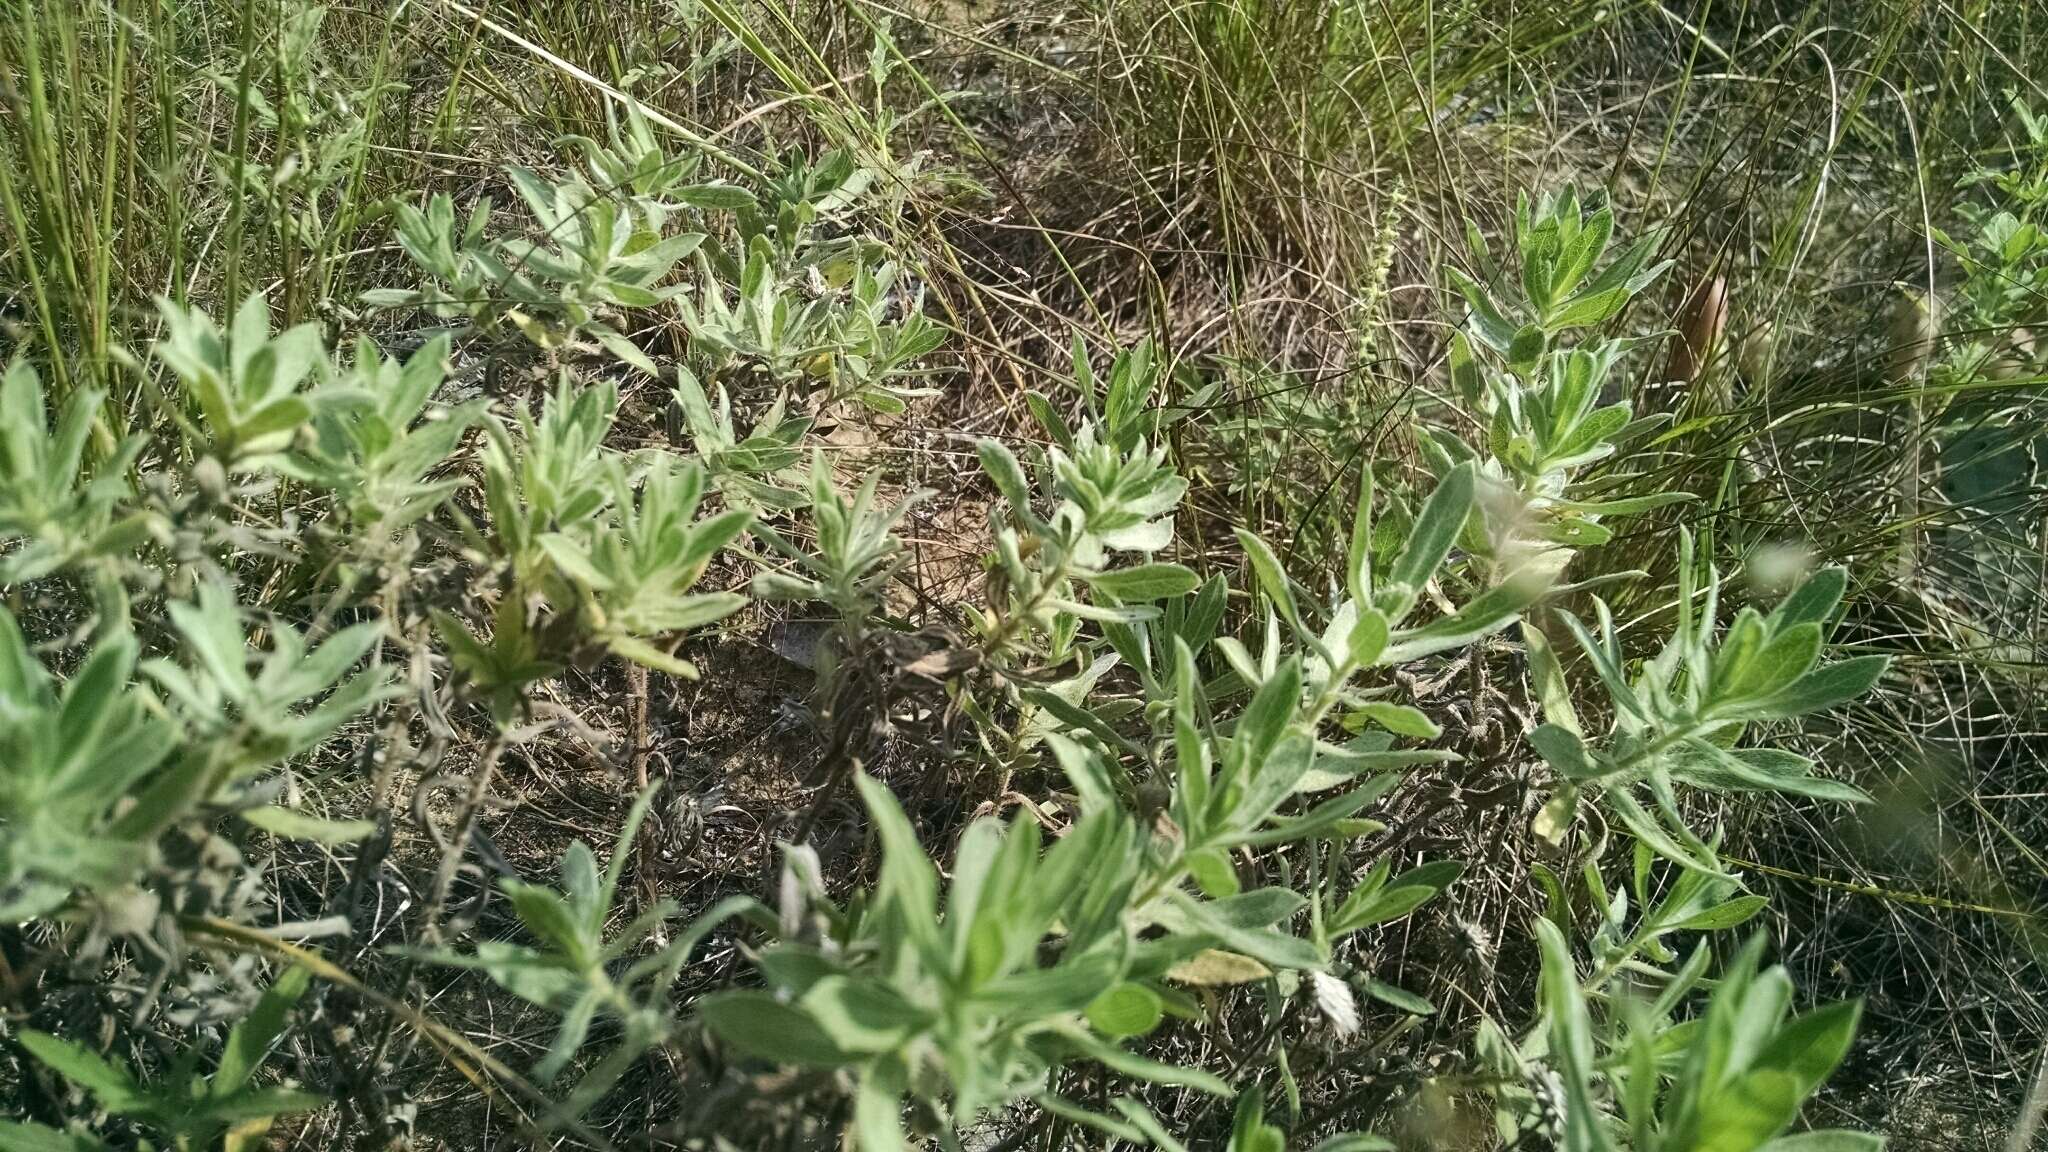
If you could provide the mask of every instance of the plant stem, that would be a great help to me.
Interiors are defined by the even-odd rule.
[[[438,946],[442,941],[444,907],[477,817],[487,798],[497,764],[510,743],[508,735],[501,730],[493,735],[471,777],[470,787],[459,812],[454,835],[444,845],[424,913],[424,938],[429,946]]]

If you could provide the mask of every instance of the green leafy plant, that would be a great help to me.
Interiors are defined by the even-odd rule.
[[[857,630],[881,609],[885,587],[907,559],[903,543],[893,531],[923,494],[917,492],[886,508],[878,502],[879,473],[868,473],[850,498],[836,486],[822,452],[812,453],[809,508],[815,533],[814,548],[801,549],[765,523],[751,526],[755,535],[797,566],[799,576],[766,570],[754,578],[754,594],[761,599],[818,601],[830,606],[849,627]]]
[[[450,662],[470,690],[482,697],[499,729],[511,728],[523,717],[529,691],[537,684],[563,672],[563,659],[550,643],[550,638],[528,620],[528,606],[517,596],[501,596],[491,612],[491,629],[480,639],[460,618],[445,610],[436,610],[433,618],[436,633],[448,651]]]
[[[903,412],[908,400],[933,393],[902,382],[923,373],[918,362],[943,344],[944,334],[922,314],[921,298],[900,299],[901,319],[888,318],[899,306],[899,268],[887,262],[872,265],[854,255],[843,300],[829,285],[799,285],[795,272],[777,261],[776,248],[765,235],[754,236],[730,301],[709,260],[704,264],[702,289],[696,300],[680,302],[694,352],[715,373],[735,364],[752,365],[784,385],[815,379],[823,384],[826,402],[850,397],[883,412]]]
[[[553,616],[537,629],[524,618],[508,629],[506,610],[500,611],[498,633],[511,648],[494,657],[452,620],[442,621],[443,636],[460,635],[461,661],[472,678],[499,688],[511,687],[511,673],[538,674],[545,667],[572,659],[588,643],[639,664],[681,676],[695,676],[694,667],[657,645],[663,638],[725,618],[746,602],[738,593],[690,593],[715,554],[745,530],[753,513],[735,507],[701,521],[694,518],[708,488],[705,472],[697,463],[657,450],[633,465],[602,447],[616,410],[616,393],[610,386],[574,391],[565,375],[538,422],[522,406],[515,410],[517,429],[492,419],[484,456],[486,501],[492,513],[493,549],[508,568],[510,598],[527,610],[544,604]]]
[[[1167,466],[1165,450],[1136,441],[1125,449],[1104,441],[1090,424],[1074,437],[1072,452],[1056,447],[1049,450],[1042,483],[1057,502],[1044,518],[1033,510],[1032,488],[1018,459],[996,440],[982,440],[976,447],[983,468],[1004,498],[1013,523],[995,525],[997,589],[987,612],[977,610],[971,619],[988,647],[996,652],[1038,633],[1049,639],[1048,659],[1057,662],[1067,658],[1082,619],[1115,620],[1150,618],[1158,612],[1144,603],[1192,591],[1200,581],[1192,571],[1175,563],[1147,562],[1118,569],[1109,564],[1116,552],[1156,553],[1172,543],[1172,512],[1188,485]],[[1078,584],[1093,589],[1102,602],[1085,604],[1074,598]]]
[[[308,445],[280,465],[285,473],[333,493],[351,531],[384,537],[401,532],[430,513],[467,482],[460,476],[439,476],[464,434],[479,421],[487,404],[479,400],[448,408],[429,406],[444,380],[450,345],[446,335],[433,338],[402,363],[381,355],[366,339],[357,343],[354,363],[342,379],[346,393],[360,400],[331,407],[316,418]]]
[[[1884,672],[1888,658],[1869,655],[1822,665],[1821,651],[1847,583],[1845,571],[1831,567],[1812,576],[1768,614],[1746,607],[1715,642],[1719,574],[1708,564],[1704,587],[1696,587],[1690,536],[1681,535],[1677,621],[1659,653],[1630,678],[1606,605],[1596,598],[1597,633],[1567,614],[1563,619],[1613,703],[1611,730],[1604,740],[1592,746],[1582,737],[1576,716],[1564,704],[1530,737],[1537,750],[1565,781],[1545,816],[1557,827],[1567,822],[1579,795],[1590,791],[1635,835],[1667,858],[1706,871],[1716,868],[1714,851],[1684,822],[1675,783],[1718,792],[1775,792],[1851,803],[1867,798],[1852,786],[1812,775],[1812,762],[1785,750],[1734,747],[1748,725],[1821,711],[1863,696]],[[1655,809],[1638,800],[1637,788],[1647,789]]]
[[[1536,927],[1543,954],[1542,996],[1547,1020],[1542,1093],[1557,1146],[1577,1152],[1718,1150],[1791,1152],[1819,1148],[1881,1150],[1883,1139],[1854,1132],[1821,1131],[1784,1136],[1803,1105],[1847,1053],[1860,1015],[1858,1005],[1849,1001],[1790,1016],[1793,985],[1782,967],[1759,971],[1763,940],[1755,936],[1717,980],[1700,1014],[1679,1024],[1670,1018],[1679,997],[1668,987],[1651,1003],[1628,1001],[1608,1016],[1605,1043],[1589,1008],[1590,991],[1580,984],[1564,936],[1550,920],[1539,920]]]
[[[877,244],[861,231],[847,229],[837,235],[828,234],[860,208],[877,183],[877,173],[845,148],[834,148],[815,157],[800,149],[790,149],[775,158],[752,185],[745,200],[733,195],[730,204],[735,234],[731,241],[709,236],[704,252],[714,272],[725,284],[739,284],[760,240],[769,243],[768,262],[796,277],[816,268],[830,280],[844,283],[852,262]]]
[[[120,632],[101,642],[61,687],[33,655],[13,615],[0,607],[0,765],[0,916],[13,921],[44,915],[64,905],[75,888],[110,890],[133,881],[148,862],[153,842],[136,814],[123,810],[137,787],[173,750],[174,729],[130,682],[138,651],[133,636]]]
[[[190,659],[183,663],[160,658],[143,663],[142,671],[163,690],[189,737],[180,762],[143,807],[159,823],[188,805],[213,798],[220,788],[315,747],[340,726],[392,694],[392,686],[380,671],[349,672],[382,640],[383,623],[369,620],[334,632],[315,644],[286,621],[272,621],[260,630],[266,639],[251,640],[232,591],[221,584],[201,584],[194,602],[174,602],[166,609]]]
[[[608,481],[604,441],[616,414],[617,393],[610,385],[578,390],[564,373],[538,421],[523,404],[514,406],[512,424],[494,418],[486,423],[487,442],[483,454],[485,499],[490,510],[494,552],[509,564],[514,584],[526,588],[543,588],[554,563],[540,541],[551,532],[587,521],[601,511],[614,494]]]
[[[1917,327],[1889,351],[1889,359],[1901,367],[1927,360],[1927,395],[1914,401],[1927,409],[1929,445],[1939,461],[1939,492],[1962,513],[1968,528],[1942,531],[1943,553],[1970,558],[1966,588],[1991,605],[2030,597],[2040,581],[2035,566],[2004,556],[2000,541],[2025,537],[2035,525],[2024,495],[2040,476],[2045,452],[2039,433],[2041,414],[2034,387],[2048,370],[2048,347],[2043,341],[2048,285],[2048,124],[2017,99],[2012,104],[2014,127],[2007,155],[1968,174],[1959,186],[1971,192],[1955,206],[1959,228],[1934,234],[1961,271],[1960,283],[1931,299],[1901,303],[1921,318]]]
[[[2048,124],[2017,98],[2011,108],[2018,130],[2010,151],[2010,165],[1982,168],[1966,176],[1960,186],[1985,190],[1981,199],[1966,199],[1955,208],[1967,233],[1959,239],[1941,231],[1935,236],[1960,263],[1964,274],[1941,321],[1948,334],[1935,377],[1956,384],[1987,376],[2018,380],[2041,371],[2040,350],[2029,327],[2043,315],[2039,300],[2048,288]]]
[[[92,389],[77,389],[66,399],[53,424],[49,420],[40,373],[26,360],[15,360],[0,381],[0,541],[13,545],[0,560],[0,585],[26,582],[74,565],[110,560],[141,544],[150,526],[145,516],[118,508],[130,495],[127,472],[147,440],[141,435],[126,436],[87,473],[86,452],[95,420],[103,410],[105,393]]]
[[[141,1083],[128,1068],[75,1042],[31,1029],[19,1033],[19,1043],[44,1065],[91,1094],[107,1114],[127,1118],[163,1136],[179,1152],[216,1147],[222,1140],[229,1149],[254,1148],[275,1118],[324,1108],[326,1099],[292,1087],[256,1085],[252,1080],[287,1025],[288,1014],[310,985],[307,971],[297,967],[286,970],[228,1034],[212,1074],[203,1074],[200,1067],[208,1046],[196,1043],[180,1051],[159,1082]],[[93,1137],[12,1121],[0,1121],[0,1143],[12,1148],[85,1150],[114,1147]]]
[[[709,395],[689,367],[679,367],[674,397],[695,454],[728,499],[769,508],[793,508],[801,506],[804,494],[794,488],[792,474],[802,457],[798,445],[813,425],[809,418],[789,415],[782,397],[776,398],[743,438],[735,425],[729,393],[722,386],[714,385]]]
[[[488,197],[478,199],[464,219],[458,222],[453,198],[438,192],[428,199],[424,210],[400,201],[391,205],[395,236],[402,250],[429,279],[415,289],[373,289],[363,294],[363,303],[380,307],[419,307],[440,318],[465,318],[485,324],[494,318],[493,298],[515,273],[498,259],[487,237],[494,206]]]
[[[577,590],[593,639],[621,657],[674,675],[695,678],[695,667],[650,642],[724,619],[747,603],[741,593],[690,593],[715,554],[746,530],[753,513],[735,508],[702,520],[694,519],[706,490],[705,472],[694,463],[663,454],[651,458],[639,479],[637,492],[619,460],[610,460],[606,478],[611,491],[607,517],[566,526],[539,538],[540,546]]]
[[[116,631],[103,641],[61,688],[31,654],[13,617],[0,611],[0,745],[9,749],[8,770],[0,786],[0,820],[8,828],[1,879],[8,906],[26,916],[48,914],[81,889],[94,899],[119,899],[156,863],[156,842],[169,828],[208,809],[246,810],[253,823],[276,811],[246,788],[252,778],[319,744],[341,725],[390,695],[388,683],[375,672],[347,673],[379,639],[380,624],[358,624],[312,646],[287,623],[272,626],[267,648],[250,643],[230,590],[202,584],[197,603],[172,602],[167,611],[191,661],[143,660],[140,670],[163,691],[168,708],[132,682],[138,647],[130,634]],[[295,827],[317,826],[318,820],[300,815]],[[151,906],[143,894],[134,907]]]
[[[275,466],[299,432],[320,409],[341,399],[340,391],[332,387],[326,349],[316,325],[303,323],[273,337],[269,330],[269,308],[261,295],[253,294],[242,301],[229,328],[222,331],[202,310],[159,301],[166,336],[155,345],[155,354],[169,368],[201,416],[203,433],[193,439],[224,469],[249,471]],[[315,388],[303,390],[310,377]]]
[[[1453,385],[1483,430],[1483,455],[1445,431],[1429,439],[1446,464],[1470,460],[1482,465],[1487,531],[1470,535],[1466,542],[1506,571],[1532,564],[1560,572],[1571,548],[1597,545],[1612,537],[1601,519],[1634,514],[1693,498],[1680,492],[1655,492],[1608,500],[1594,499],[1574,489],[1588,466],[1614,455],[1619,445],[1661,422],[1654,418],[1634,422],[1629,403],[1600,404],[1616,366],[1634,342],[1606,336],[1566,343],[1567,334],[1605,324],[1659,277],[1670,263],[1649,264],[1659,238],[1647,235],[1601,266],[1615,225],[1607,207],[1588,212],[1569,187],[1557,195],[1519,203],[1513,228],[1518,267],[1499,271],[1475,229],[1469,237],[1472,257],[1484,279],[1513,277],[1514,289],[1496,288],[1452,268],[1447,271],[1469,308],[1469,322],[1452,340],[1450,369]]]
[[[665,996],[701,935],[727,914],[717,910],[675,940],[663,940],[663,927],[676,911],[666,900],[645,909],[607,939],[620,881],[655,790],[649,789],[637,798],[625,820],[611,859],[600,873],[593,850],[579,839],[560,858],[561,889],[557,890],[508,877],[499,884],[536,946],[501,940],[479,942],[472,955],[441,949],[421,954],[433,963],[480,970],[512,994],[557,1014],[561,1022],[553,1040],[532,1071],[539,1083],[549,1084],[582,1055],[593,1024],[610,1019],[620,1029],[618,1044],[580,1079],[559,1107],[564,1116],[580,1115],[643,1054],[672,1035],[677,1023]],[[740,912],[747,902],[729,902],[724,909]]]
[[[752,206],[756,198],[744,187],[726,182],[699,182],[697,178],[703,166],[703,153],[694,148],[679,154],[668,151],[641,104],[627,101],[622,119],[617,106],[606,104],[607,138],[601,142],[586,136],[567,135],[556,142],[581,154],[593,189],[633,202],[658,233],[663,230],[666,214],[679,208],[732,211]]]
[[[659,287],[659,282],[703,241],[701,233],[662,234],[663,217],[600,194],[578,179],[548,183],[526,169],[514,168],[507,173],[541,231],[542,242],[511,240],[500,243],[499,258],[514,272],[509,284],[515,300],[548,309],[529,313],[515,305],[506,315],[541,347],[555,347],[576,331],[591,336],[628,362],[655,375],[651,362],[598,316],[606,310],[652,307],[678,294],[680,286]],[[534,287],[528,277],[535,277],[544,288]]]
[[[917,1100],[919,1128],[950,1133],[991,1109],[1028,1095],[1068,1116],[1088,1113],[1057,1097],[1047,1075],[1066,1059],[1089,1058],[1141,1080],[1228,1095],[1227,1085],[1208,1072],[1160,1064],[1119,1047],[1118,1040],[1151,1031],[1163,1018],[1159,994],[1127,979],[1140,964],[1162,969],[1174,951],[1140,945],[1126,911],[1142,870],[1142,844],[1131,821],[1114,811],[1097,810],[1042,854],[1036,821],[1021,816],[1006,828],[989,819],[964,833],[951,887],[941,906],[937,875],[896,801],[882,786],[863,776],[858,782],[883,844],[882,873],[872,897],[841,910],[813,897],[805,907],[822,921],[824,937],[815,944],[786,940],[762,952],[758,964],[774,991],[722,991],[701,1005],[705,1022],[722,1040],[750,1056],[803,1067],[848,1068],[857,1075],[853,1127],[864,1150],[905,1149],[901,1098]],[[1043,955],[1056,923],[1061,926],[1056,959]]]
[[[403,203],[393,207],[401,247],[432,280],[418,288],[365,292],[365,302],[380,307],[422,307],[442,317],[462,317],[488,330],[509,323],[542,349],[560,350],[579,338],[592,340],[609,353],[652,376],[659,370],[613,323],[625,310],[651,308],[675,296],[681,287],[660,282],[704,240],[701,233],[666,234],[667,212],[641,201],[604,195],[576,176],[551,182],[527,169],[513,167],[507,175],[541,233],[542,240],[493,240],[486,235],[492,207],[482,200],[458,229],[452,201],[443,195],[433,197],[424,212]]]

